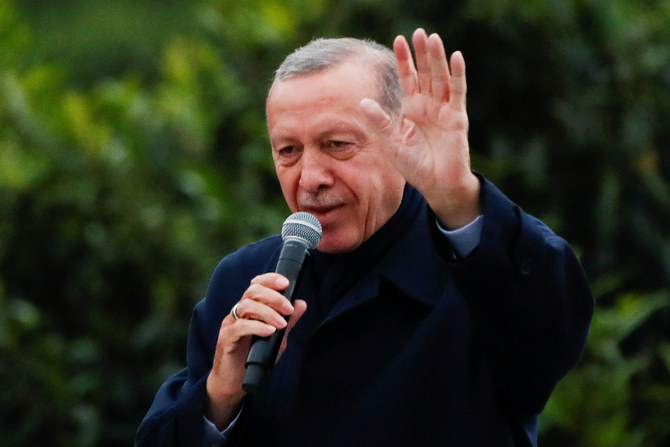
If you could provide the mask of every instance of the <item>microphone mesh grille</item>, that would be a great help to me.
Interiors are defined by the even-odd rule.
[[[283,223],[281,232],[283,240],[290,238],[298,238],[303,240],[308,243],[308,248],[312,249],[316,247],[320,241],[322,236],[322,226],[316,217],[309,213],[305,212],[298,212],[289,216]]]

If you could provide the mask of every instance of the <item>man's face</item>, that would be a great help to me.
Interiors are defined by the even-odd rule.
[[[365,116],[359,105],[362,98],[376,98],[378,90],[373,71],[359,60],[352,60],[321,72],[278,82],[271,89],[267,104],[268,128],[277,175],[286,201],[292,212],[305,211],[314,214],[323,225],[323,238],[318,247],[322,252],[339,253],[354,250],[379,229],[396,211],[401,201],[405,180],[383,155],[391,143]]]

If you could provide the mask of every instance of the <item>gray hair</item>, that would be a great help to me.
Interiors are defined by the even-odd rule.
[[[296,50],[287,57],[276,71],[273,83],[315,73],[331,68],[354,57],[360,57],[369,62],[376,71],[379,91],[377,100],[386,113],[393,119],[399,118],[401,106],[401,91],[399,82],[395,55],[390,49],[374,41],[351,38],[319,38]]]

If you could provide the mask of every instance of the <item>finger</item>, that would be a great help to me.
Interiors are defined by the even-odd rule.
[[[439,35],[433,34],[428,38],[427,47],[431,75],[432,93],[436,99],[444,101],[449,101],[450,95],[450,77],[449,68],[443,43]]]
[[[278,359],[287,347],[287,339],[291,330],[296,324],[305,312],[307,308],[306,302],[302,300],[295,300],[294,304],[295,310],[290,319],[289,318],[289,323],[281,344],[278,356]]]
[[[460,51],[455,51],[451,57],[451,78],[449,87],[451,98],[450,104],[455,111],[464,112],[466,109],[466,96],[467,92],[466,73],[464,57]]]
[[[290,301],[280,292],[288,287],[289,283],[288,279],[281,275],[276,273],[266,273],[253,278],[250,285],[244,293],[242,299],[246,298],[261,302],[269,306],[284,315],[290,315],[293,311]],[[240,314],[238,306],[238,316]]]
[[[360,103],[363,114],[372,128],[372,132],[377,134],[380,141],[385,141],[385,144],[380,145],[380,152],[391,161],[395,160],[397,155],[396,151],[397,147],[397,142],[400,138],[398,132],[400,123],[398,119],[393,119],[381,106],[377,101],[365,97]]]
[[[245,319],[238,319],[229,329],[226,335],[230,337],[230,342],[238,342],[244,338],[252,336],[266,337],[275,333],[278,328],[272,325],[259,320]]]
[[[404,36],[397,36],[393,44],[394,51],[397,61],[397,65],[399,77],[400,85],[405,95],[412,95],[418,92],[417,76],[416,71],[409,46]]]
[[[413,44],[415,56],[419,91],[424,94],[430,94],[432,90],[431,81],[432,80],[427,48],[427,36],[425,30],[418,28],[413,35]]]
[[[268,287],[262,284],[252,283],[243,294],[240,301],[247,299],[259,302],[274,309],[278,312],[284,315],[289,315],[293,312],[293,308],[289,300],[285,298],[282,293],[274,289]],[[242,314],[239,305],[237,311],[238,316]]]
[[[287,326],[287,322],[283,315],[290,315],[292,311],[285,314],[281,314],[271,307],[259,301],[251,299],[242,299],[237,306],[236,313],[238,317],[237,321],[246,320],[255,320],[263,322],[272,326],[278,329],[282,329]]]
[[[262,274],[253,278],[250,283],[253,284],[259,284],[279,291],[283,290],[287,288],[289,284],[289,280],[281,274],[272,272],[268,273]]]
[[[223,319],[220,329],[217,342],[217,349],[223,349],[222,355],[236,351],[241,350],[245,356],[251,344],[251,336],[268,337],[277,331],[277,328],[260,320],[244,319],[234,320],[230,314]]]
[[[368,120],[373,126],[387,137],[391,136],[394,129],[393,122],[390,116],[386,113],[378,102],[369,98],[364,98],[360,103],[361,109]]]
[[[305,312],[307,308],[307,303],[303,300],[295,300],[293,304],[295,309],[295,310],[291,316],[287,330],[287,334],[292,329]]]

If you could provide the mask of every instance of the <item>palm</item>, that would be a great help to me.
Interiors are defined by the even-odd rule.
[[[421,190],[428,190],[439,187],[441,182],[457,180],[470,172],[467,133],[468,124],[467,115],[452,110],[448,104],[441,103],[420,93],[405,99],[403,103],[403,115],[404,121],[399,136],[396,165],[408,181]]]
[[[396,39],[394,47],[398,61],[401,86],[404,94],[402,111],[403,123],[399,131],[396,159],[396,166],[405,176],[407,180],[421,190],[430,190],[437,187],[442,183],[457,181],[470,174],[469,152],[467,139],[468,121],[465,105],[465,64],[459,52],[452,57],[452,68],[450,73],[442,43],[438,36],[434,35],[429,38],[421,30],[415,33],[414,40],[417,64],[415,69],[409,47],[403,38]]]

